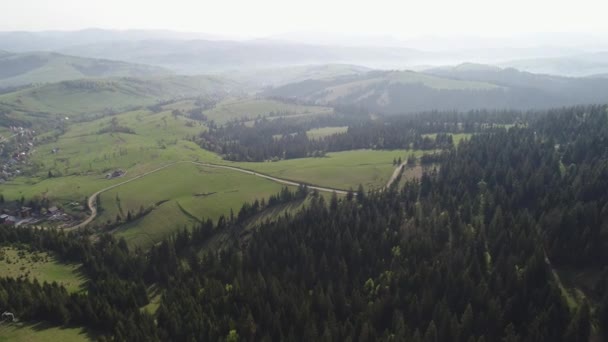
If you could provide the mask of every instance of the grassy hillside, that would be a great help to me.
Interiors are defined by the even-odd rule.
[[[84,119],[121,111],[134,107],[152,105],[161,101],[184,97],[191,97],[205,95],[221,96],[238,88],[235,83],[214,76],[169,76],[149,78],[120,78],[100,80],[84,80],[66,81],[41,86],[31,87],[11,93],[0,95],[0,114],[9,119],[32,123],[51,120],[59,122],[66,117],[72,119]]]
[[[234,171],[198,166],[191,164],[177,164],[173,166],[143,178],[113,189],[101,195],[101,204],[103,211],[94,223],[102,224],[108,221],[115,222],[117,216],[125,220],[129,211],[134,215],[141,209],[155,208],[151,212],[142,218],[122,226],[116,231],[117,235],[125,238],[130,244],[144,247],[156,242],[177,229],[189,227],[204,218],[216,219],[221,215],[228,215],[232,209],[236,214],[243,203],[266,198],[281,191],[282,185],[268,180]]]
[[[209,119],[221,124],[237,119],[255,119],[259,117],[282,117],[306,115],[324,115],[333,113],[333,109],[328,107],[320,106],[312,106],[292,104],[274,100],[266,99],[234,98],[219,102],[214,108],[204,112]]]
[[[39,83],[52,83],[67,80],[90,78],[123,77],[146,77],[168,75],[170,71],[157,67],[109,60],[77,57],[47,52],[30,52],[21,54],[6,53],[0,54],[0,87],[8,87]]]
[[[334,188],[347,190],[351,188],[356,189],[360,183],[367,189],[380,188],[386,184],[394,170],[393,159],[401,157],[403,160],[412,153],[418,156],[422,154],[422,151],[397,150],[391,151],[365,150],[327,153],[327,157],[319,158],[308,158],[284,160],[276,162],[251,162],[229,163],[233,165],[281,178]]]
[[[80,290],[85,280],[84,276],[78,273],[78,269],[81,265],[69,264],[64,264],[55,259],[55,257],[45,252],[31,252],[26,250],[13,247],[0,247],[0,277],[7,277],[18,278],[22,277],[32,280],[37,279],[40,283],[45,282],[51,283],[56,282],[64,287],[71,292],[76,292]]]
[[[17,323],[0,325],[0,342],[70,342],[93,341],[94,339],[82,328],[67,328],[53,327],[43,323],[31,324]]]

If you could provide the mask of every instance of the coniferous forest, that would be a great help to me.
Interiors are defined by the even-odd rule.
[[[46,321],[58,326],[84,326],[103,341],[456,341],[468,342],[519,341],[573,341],[608,340],[608,110],[607,106],[584,106],[540,112],[514,112],[430,113],[397,118],[386,117],[381,124],[353,123],[346,134],[315,142],[287,136],[307,154],[315,150],[333,151],[385,142],[384,148],[398,148],[425,143],[422,134],[434,132],[474,132],[471,138],[458,144],[428,145],[428,150],[447,147],[418,178],[394,182],[385,191],[367,191],[361,187],[343,196],[324,196],[303,186],[294,191],[286,189],[266,201],[245,204],[239,213],[186,228],[148,250],[129,249],[126,242],[109,235],[93,236],[90,230],[67,233],[54,230],[0,227],[0,243],[27,245],[36,250],[55,252],[61,260],[80,263],[88,280],[85,291],[69,294],[61,285],[0,278],[0,308],[19,313],[21,320]],[[231,153],[236,160],[274,157],[275,140],[238,144],[229,134],[246,139],[248,130],[265,129],[280,134],[279,120],[273,124],[261,122],[250,128],[235,124],[220,134],[227,140],[216,142],[213,130],[199,140]],[[582,303],[570,305],[555,268],[595,270],[598,275]],[[307,198],[302,208],[259,223],[245,234],[246,221],[267,208]],[[140,309],[150,302],[147,287],[156,286],[163,293],[155,316]],[[227,242],[210,249],[210,242],[220,233],[228,236]],[[506,129],[503,124],[516,121],[522,123]]]

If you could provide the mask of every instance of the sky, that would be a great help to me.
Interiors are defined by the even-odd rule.
[[[24,30],[29,31],[52,30],[75,30],[87,28],[124,29],[166,29],[178,31],[201,32],[225,36],[246,38],[272,36],[292,32],[322,32],[376,35],[388,35],[401,39],[423,36],[475,35],[480,36],[506,36],[534,32],[559,32],[608,33],[607,6],[602,0],[438,0],[375,0],[369,1],[349,0],[100,0],[0,0],[0,31]]]

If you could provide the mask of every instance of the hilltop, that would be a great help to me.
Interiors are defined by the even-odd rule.
[[[226,94],[237,92],[239,87],[235,82],[213,76],[161,76],[163,77],[140,78],[128,77],[120,78],[73,80],[31,87],[0,95],[0,126],[15,125],[30,125],[36,123],[47,123],[51,120],[61,120],[65,117],[72,119],[89,119],[143,106],[148,106],[174,99],[205,96],[222,97]]]
[[[172,72],[162,68],[138,64],[100,59],[78,57],[48,52],[9,53],[4,51],[0,51],[0,87],[10,87],[41,83],[50,83],[68,80],[91,78],[122,77],[146,77],[168,75]]]

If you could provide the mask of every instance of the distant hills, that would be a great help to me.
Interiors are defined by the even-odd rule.
[[[409,62],[413,64],[420,63],[426,58],[427,53],[405,48],[347,47],[298,44],[286,42],[264,40],[242,41],[180,40],[144,40],[142,41],[115,41],[73,46],[59,51],[67,54],[88,57],[94,57],[160,66],[179,73],[196,74],[232,70],[237,69],[242,70],[258,68],[271,68],[312,64],[354,64],[380,68],[404,64]]]
[[[359,65],[376,69],[420,69],[420,66],[436,66],[470,62],[512,67],[529,72],[570,76],[585,76],[608,73],[607,53],[608,46],[600,36],[558,34],[525,36],[503,39],[471,37],[421,37],[404,41],[392,37],[374,36],[317,34],[313,35],[290,34],[268,37],[263,39],[231,40],[216,35],[158,30],[116,30],[89,29],[78,31],[6,32],[0,32],[0,49],[14,53],[45,51],[89,58],[102,59],[157,66],[182,74],[203,74],[232,71],[248,71],[254,69],[278,68],[318,64],[342,64]]]
[[[219,74],[225,77],[237,81],[245,86],[249,88],[257,89],[272,86],[278,86],[311,79],[328,79],[343,76],[364,74],[372,70],[372,69],[361,66],[345,64],[322,64],[320,65],[303,65],[286,67],[243,70],[231,70]]]
[[[521,110],[546,108],[580,104],[603,103],[608,99],[608,79],[594,78],[575,78],[541,75],[490,66],[474,64],[465,64],[454,67],[446,67],[430,69],[422,73],[409,71],[373,71],[363,75],[339,77],[327,80],[308,80],[277,87],[266,91],[265,95],[273,97],[293,99],[300,101],[326,105],[347,105],[361,107],[373,111],[385,113],[401,113],[432,110],[468,110],[485,108],[492,109],[517,109]]]
[[[203,96],[212,97],[222,97],[228,94],[239,93],[239,86],[233,82],[219,77],[209,76],[165,76],[149,78],[123,78],[80,80],[73,80],[39,86],[35,86],[0,95],[0,126],[37,124],[52,120],[63,120],[66,116],[71,120],[84,120],[88,118],[111,114],[115,112],[133,109],[143,106],[153,105],[162,101],[182,98]]]
[[[0,87],[10,87],[38,83],[50,83],[68,80],[91,78],[124,77],[150,77],[172,74],[167,70],[159,67],[142,65],[124,62],[70,56],[49,52],[10,53],[0,50]]]
[[[608,52],[596,52],[585,54],[577,54],[563,57],[526,59],[516,60],[499,64],[502,66],[514,68],[535,73],[580,77],[591,76],[598,74],[604,74],[608,73]]]

